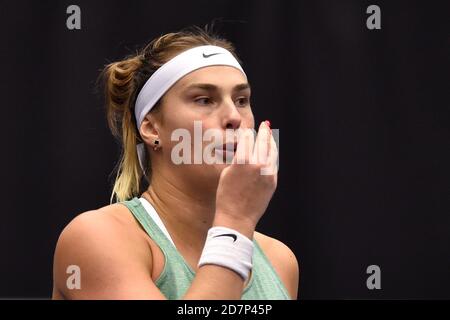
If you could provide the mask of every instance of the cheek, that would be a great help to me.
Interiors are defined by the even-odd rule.
[[[241,127],[250,128],[252,129],[255,128],[255,122],[253,114],[249,108],[249,111],[242,115],[242,120]]]
[[[183,108],[177,108],[180,109],[176,111],[174,110],[168,110],[172,108],[167,108],[168,111],[165,115],[164,126],[160,130],[160,132],[170,143],[171,137],[174,132],[181,133],[180,129],[184,129],[188,131],[192,134],[193,128],[193,120],[190,120],[189,118],[183,110]]]
[[[194,121],[202,121],[203,131],[208,125],[205,120],[202,116],[195,112],[192,107],[179,102],[174,104],[170,114],[167,115],[165,125],[167,128],[167,130],[173,131],[181,128],[185,129],[192,133],[193,133],[194,129]]]

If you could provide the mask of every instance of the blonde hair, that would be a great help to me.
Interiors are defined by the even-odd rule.
[[[123,60],[111,63],[104,67],[100,78],[104,87],[106,114],[108,125],[114,137],[120,141],[121,147],[121,155],[116,167],[117,172],[110,199],[111,204],[116,197],[116,202],[126,201],[141,194],[142,185],[141,181],[143,176],[150,184],[151,176],[151,164],[148,151],[146,153],[146,169],[144,173],[140,166],[136,149],[137,144],[143,142],[136,124],[134,113],[134,104],[138,93],[150,76],[162,65],[178,54],[188,49],[202,45],[213,45],[220,46],[230,51],[236,58],[240,62],[231,43],[208,30],[208,25],[204,29],[194,26],[178,32],[165,34],[153,40],[137,53],[127,57]],[[159,113],[164,96],[151,111],[151,113]]]

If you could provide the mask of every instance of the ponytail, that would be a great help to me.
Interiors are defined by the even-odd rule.
[[[112,204],[115,195],[117,202],[125,201],[139,194],[140,188],[140,182],[143,173],[138,160],[136,149],[138,138],[138,131],[136,127],[132,105],[134,102],[136,90],[135,74],[142,66],[142,61],[140,56],[135,56],[119,62],[112,63],[106,66],[103,73],[105,84],[106,111],[109,128],[117,139],[121,140],[122,150],[119,162],[117,168],[117,173],[110,200]]]

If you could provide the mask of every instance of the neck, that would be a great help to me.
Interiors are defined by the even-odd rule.
[[[215,213],[215,191],[201,190],[197,187],[193,188],[192,184],[180,182],[170,175],[156,174],[151,178],[151,183],[148,189],[142,196],[148,200],[154,207],[171,236],[177,248],[183,250],[183,249],[200,255],[208,230],[212,225]]]

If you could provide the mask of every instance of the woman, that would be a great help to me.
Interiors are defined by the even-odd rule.
[[[123,152],[111,199],[116,198],[117,203],[81,214],[71,221],[61,234],[57,244],[54,259],[53,299],[296,299],[299,276],[298,263],[292,251],[279,241],[255,231],[255,227],[266,209],[276,187],[277,179],[276,168],[277,150],[268,121],[259,124],[256,139],[250,130],[255,126],[250,103],[250,87],[231,43],[199,28],[164,35],[154,40],[136,55],[106,66],[103,75],[105,89],[108,121],[113,134],[122,140]],[[179,145],[179,141],[173,139],[174,132],[188,133],[193,138],[189,144],[190,149],[177,154],[184,158],[199,145],[206,150],[207,141],[195,137],[195,124],[204,132],[210,129],[220,133],[233,131],[211,149],[216,162],[204,161],[178,163],[174,151]],[[71,275],[69,270],[78,270],[78,286],[69,285]],[[142,193],[141,177],[148,181],[148,188]],[[263,167],[273,169],[269,174],[262,174]]]

